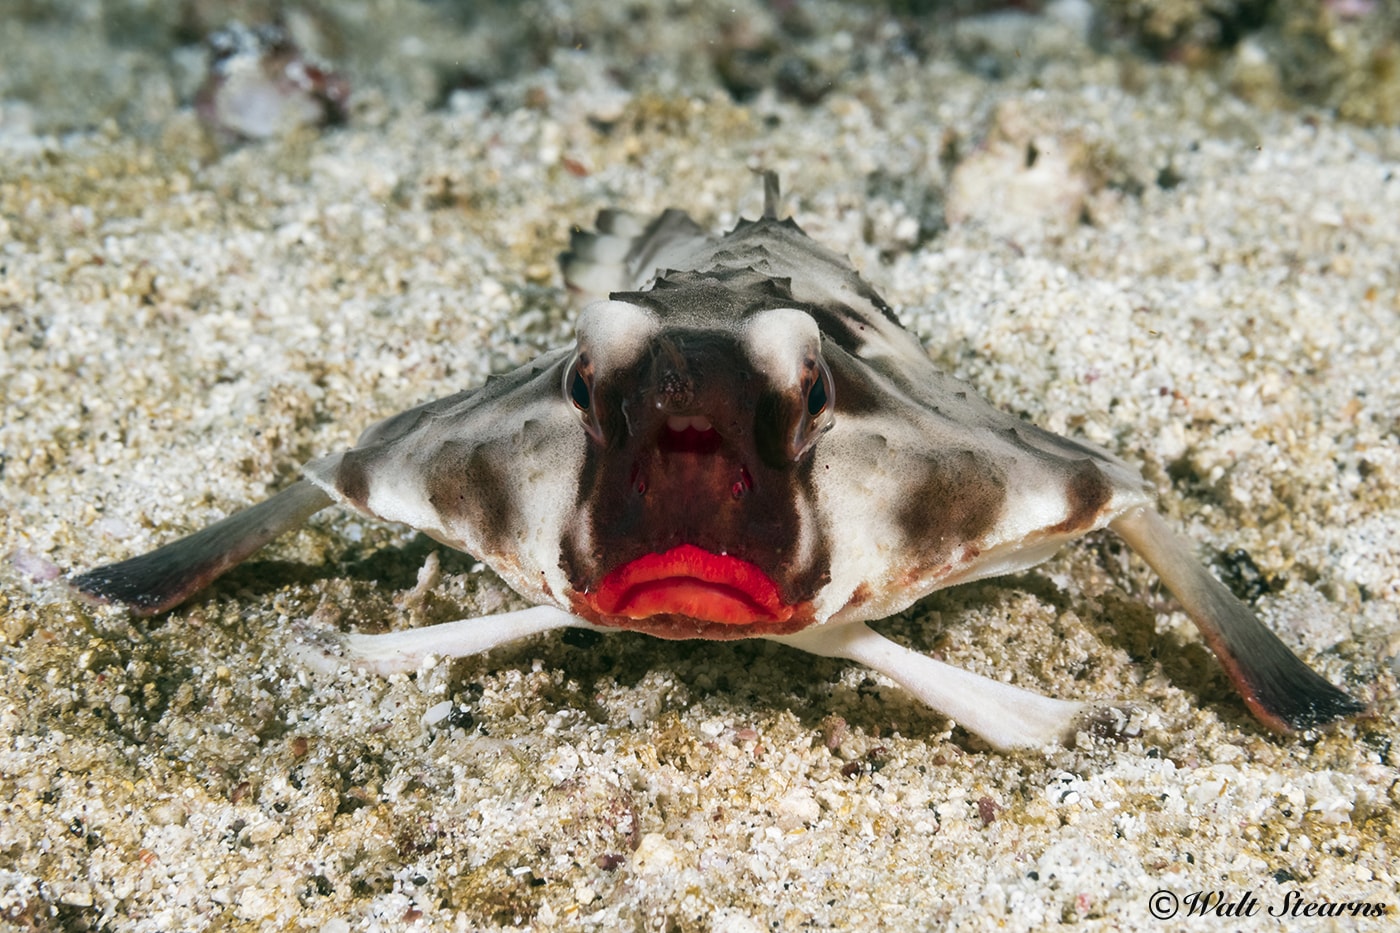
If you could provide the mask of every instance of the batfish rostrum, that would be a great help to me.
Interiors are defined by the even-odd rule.
[[[566,283],[584,299],[575,342],[473,388],[409,410],[369,427],[353,448],[308,463],[301,479],[270,499],[149,554],[89,571],[71,580],[80,592],[150,615],[172,608],[271,541],[334,503],[383,521],[403,523],[484,561],[534,607],[376,636],[323,630],[311,640],[322,658],[383,673],[416,670],[425,658],[473,655],[533,634],[566,627],[640,632],[667,639],[764,639],[874,668],[996,748],[1042,746],[1070,738],[1090,720],[1113,716],[1114,704],[1046,697],[942,664],[879,635],[864,623],[897,613],[941,587],[1027,569],[1085,533],[1108,527],[1142,557],[1185,608],[1257,719],[1280,732],[1317,726],[1364,708],[1303,663],[1206,569],[1158,513],[1140,473],[1106,450],[1042,430],[987,403],[969,386],[937,370],[921,345],[845,258],[812,241],[791,219],[778,219],[778,180],[769,174],[763,216],[714,238],[682,211],[668,210],[648,223],[627,212],[604,211],[593,232],[576,232],[562,261]]]

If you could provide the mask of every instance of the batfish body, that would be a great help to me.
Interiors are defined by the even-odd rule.
[[[991,406],[969,386],[943,373],[847,260],[814,242],[790,219],[778,219],[776,180],[770,175],[765,215],[713,238],[680,211],[668,211],[648,223],[616,210],[600,214],[597,233],[577,233],[563,263],[566,280],[584,304],[575,342],[473,389],[419,406],[372,426],[351,449],[308,463],[303,480],[266,502],[157,551],[75,577],[78,590],[152,614],[175,606],[272,539],[334,501],[373,518],[406,524],[484,561],[538,608],[374,637],[321,632],[318,643],[331,657],[384,671],[414,669],[423,657],[471,654],[535,632],[566,626],[636,631],[671,639],[769,638],[824,655],[851,658],[883,672],[997,747],[1040,745],[1064,738],[1105,707],[1043,697],[949,667],[901,648],[861,624],[899,612],[935,589],[1031,567],[1077,536],[1109,526],[1146,559],[1191,614],[1257,718],[1275,729],[1303,728],[1360,711],[1361,706],[1308,668],[1202,567],[1153,509],[1149,489],[1137,471],[1108,451],[1045,431]]]

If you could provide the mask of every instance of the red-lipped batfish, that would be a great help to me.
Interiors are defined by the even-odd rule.
[[[937,370],[922,346],[845,258],[815,243],[792,220],[777,218],[777,177],[769,174],[763,216],[716,238],[675,209],[646,222],[627,212],[603,211],[593,233],[577,232],[562,260],[566,283],[585,300],[575,342],[469,390],[418,406],[371,426],[352,448],[306,464],[303,478],[266,501],[147,554],[74,577],[77,590],[148,616],[174,607],[267,544],[333,503],[417,530],[482,560],[534,607],[375,636],[322,630],[313,641],[322,658],[383,673],[416,670],[426,658],[471,656],[526,636],[564,627],[641,632],[666,639],[764,639],[874,668],[996,748],[1045,746],[1122,712],[1109,703],[1050,698],[961,670],[900,646],[867,627],[943,587],[1031,568],[1072,539],[1108,527],[1141,556],[1182,604],[1258,721],[1279,732],[1314,727],[1364,709],[1300,660],[1203,566],[1156,510],[1140,472],[1106,450],[1043,430],[992,406],[967,385]]]

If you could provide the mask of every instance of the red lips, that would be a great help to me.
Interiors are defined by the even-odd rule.
[[[659,615],[671,615],[725,625],[742,625],[784,623],[792,617],[794,609],[783,602],[776,585],[758,566],[731,556],[716,554],[686,543],[661,554],[648,554],[610,572],[584,600],[599,614],[640,620]]]

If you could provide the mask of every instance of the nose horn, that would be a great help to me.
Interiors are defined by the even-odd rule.
[[[678,415],[688,413],[693,406],[695,398],[695,387],[690,373],[668,368],[661,373],[657,381],[653,399],[657,408],[669,414]]]

